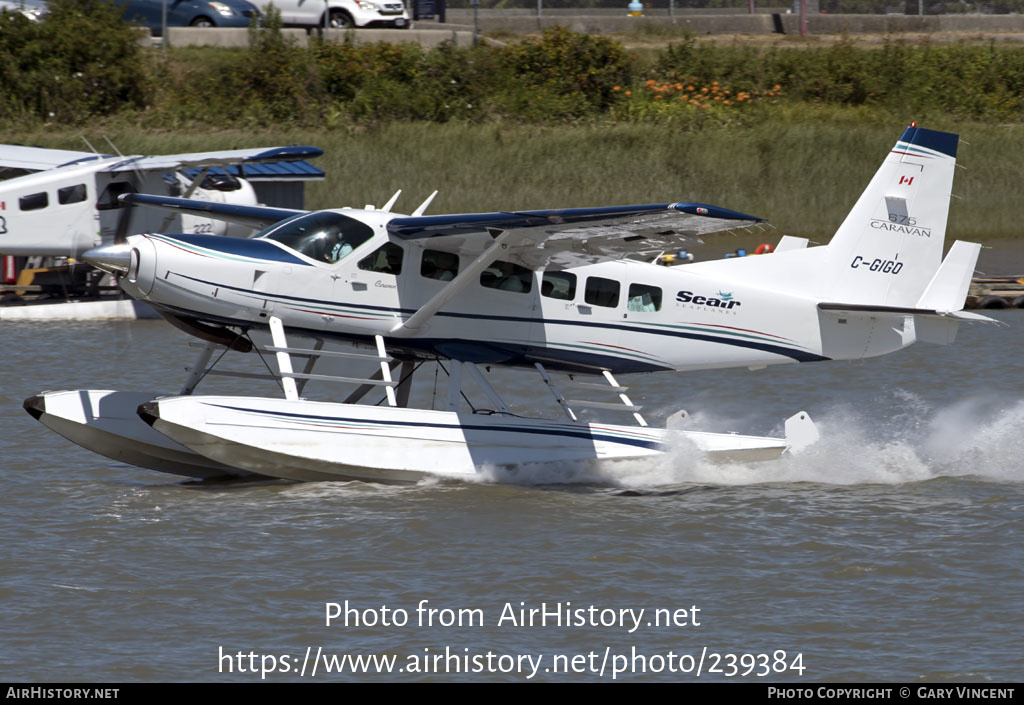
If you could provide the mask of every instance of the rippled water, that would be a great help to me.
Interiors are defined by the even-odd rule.
[[[699,680],[727,678],[710,670],[714,653],[786,655],[786,665],[802,653],[803,680],[1021,680],[1024,649],[1024,462],[1024,344],[1022,312],[994,312],[1012,326],[971,326],[952,347],[917,346],[876,361],[625,378],[654,420],[685,406],[697,428],[780,434],[782,419],[801,408],[811,412],[824,438],[807,453],[768,464],[710,466],[684,447],[658,461],[490,472],[477,483],[427,482],[402,488],[350,483],[196,483],[107,461],[54,435],[21,410],[21,400],[42,390],[79,387],[176,390],[191,359],[182,335],[160,322],[105,324],[3,324],[5,360],[0,391],[0,497],[0,671],[7,680],[259,680],[217,657],[222,654],[288,655],[296,671],[305,654],[391,654],[398,668],[423,655],[531,655],[544,659],[534,679],[610,680],[615,656],[675,656],[681,669],[706,654]],[[499,620],[505,605],[644,610],[641,626],[518,626]],[[410,621],[404,626],[325,626],[325,602],[346,602],[361,609],[405,609]],[[314,680],[526,679],[526,673],[414,674],[325,674],[322,665]],[[416,607],[424,599],[430,608],[479,609],[483,625],[418,626]],[[506,373],[514,402],[548,411],[547,392],[531,374]],[[700,626],[647,626],[654,609],[691,610]],[[546,672],[557,656],[574,657],[605,674]],[[662,672],[620,673],[618,679],[693,680],[697,674]],[[291,672],[266,674],[267,681],[299,677]],[[799,680],[799,673],[787,670],[769,678]]]

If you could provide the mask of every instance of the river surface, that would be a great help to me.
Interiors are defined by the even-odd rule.
[[[160,321],[94,324],[4,323],[0,395],[0,677],[8,681],[558,680],[931,681],[1020,681],[1024,675],[1024,311],[995,311],[1008,326],[971,325],[951,347],[920,345],[877,360],[793,365],[771,369],[635,376],[621,379],[655,423],[679,407],[690,410],[692,426],[708,430],[779,434],[785,416],[806,409],[821,427],[822,441],[801,455],[756,465],[711,465],[684,449],[658,461],[492,472],[478,482],[425,482],[407,487],[351,483],[199,483],[119,464],[79,448],[50,432],[21,409],[22,399],[43,390],[64,388],[177,389],[192,357],[183,335]],[[516,405],[555,415],[547,391],[533,374],[507,372],[505,388]],[[355,672],[346,655],[386,657]],[[247,390],[236,380],[213,389]],[[329,609],[343,614],[326,624]]]

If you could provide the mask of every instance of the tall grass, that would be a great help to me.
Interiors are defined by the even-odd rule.
[[[327,181],[309,186],[306,205],[313,208],[383,204],[398,187],[404,190],[396,210],[409,212],[434,189],[441,191],[428,212],[460,212],[653,202],[690,201],[712,203],[766,218],[779,232],[826,240],[836,229],[907,123],[894,118],[882,123],[866,123],[844,111],[822,111],[813,116],[792,114],[785,120],[737,129],[717,129],[685,134],[663,125],[590,125],[539,127],[453,123],[386,123],[374,129],[227,131],[203,133],[154,132],[123,127],[108,134],[124,153],[167,153],[277,144],[310,143],[327,151],[316,163],[327,172]],[[1013,156],[1024,153],[1024,127],[941,122],[925,126],[960,131],[962,139],[948,231],[952,238],[979,239],[1020,236],[1017,208],[1024,164]],[[0,132],[0,141],[83,149],[78,132]]]

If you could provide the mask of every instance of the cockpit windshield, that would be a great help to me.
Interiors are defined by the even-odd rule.
[[[294,217],[267,229],[259,238],[274,240],[310,258],[321,262],[334,263],[342,259],[373,236],[373,231],[371,227],[352,218],[331,211],[319,211]]]

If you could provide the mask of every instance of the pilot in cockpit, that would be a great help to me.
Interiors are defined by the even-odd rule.
[[[314,260],[331,264],[338,262],[346,257],[372,236],[372,230],[364,224],[339,214],[328,212],[318,212],[297,217],[270,231],[264,237],[278,241]]]

